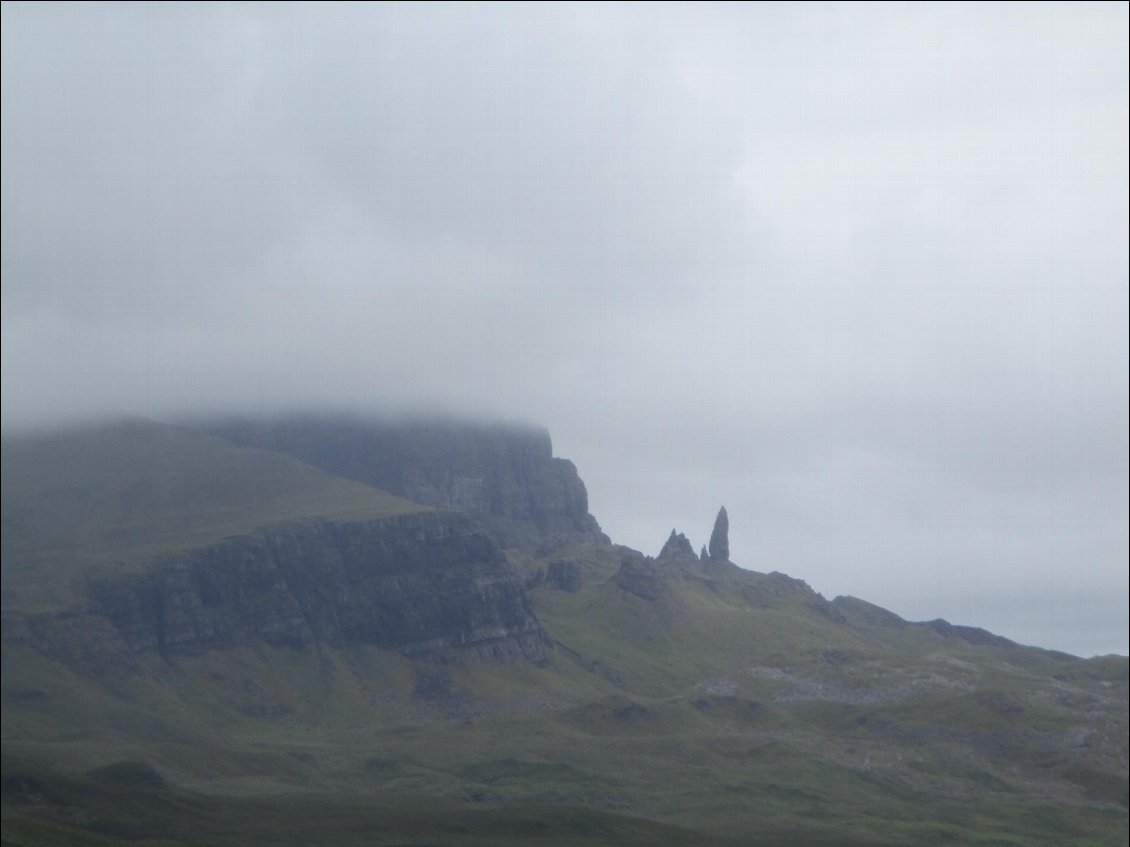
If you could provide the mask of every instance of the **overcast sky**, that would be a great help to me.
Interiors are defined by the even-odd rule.
[[[1128,4],[362,5],[3,4],[3,420],[5,428],[120,413],[166,417],[187,411],[300,407],[437,408],[544,422],[587,482],[592,510],[612,538],[654,555],[673,526],[705,544],[718,505],[729,508],[732,558],[748,567],[798,576],[826,595],[855,594],[914,620],[939,617],[1080,655],[1127,650]]]

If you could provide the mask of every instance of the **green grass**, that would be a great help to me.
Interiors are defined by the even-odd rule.
[[[20,650],[4,651],[5,756],[22,756],[74,775],[89,773],[114,797],[98,801],[110,814],[129,798],[171,812],[127,833],[182,843],[469,844],[665,843],[826,844],[912,844],[1081,845],[1116,844],[1125,830],[1126,814],[1057,802],[1041,812],[1023,793],[1003,789],[993,762],[971,759],[960,743],[937,747],[885,736],[898,708],[903,721],[926,720],[931,704],[841,708],[835,704],[754,701],[738,695],[651,696],[625,692],[559,650],[551,666],[420,667],[387,650],[259,647],[180,658],[163,670],[156,665],[115,682],[115,690]],[[419,675],[443,672],[450,699],[424,702],[415,694]],[[243,708],[251,690],[288,708],[269,718]],[[296,810],[333,809],[315,840]],[[845,752],[852,744],[889,758],[867,769]],[[66,803],[55,803],[47,826],[67,825]],[[256,829],[242,819],[250,814],[269,822]],[[21,821],[36,812],[24,803],[16,811]],[[1102,784],[1102,777],[1080,772],[1072,776]],[[102,828],[96,831],[124,838],[123,830]],[[896,757],[913,759],[913,766],[898,766]]]
[[[311,795],[251,799],[202,795],[175,790],[149,780],[106,778],[106,769],[83,776],[68,776],[24,762],[4,762],[3,843],[23,847],[98,847],[129,844],[198,845],[355,845],[420,845],[475,847],[536,844],[553,845],[585,844],[624,847],[661,844],[709,847],[737,847],[739,842],[674,826],[576,807],[518,807],[477,809],[424,799],[392,803],[359,797]],[[146,768],[134,762],[110,768],[135,777]]]
[[[248,449],[186,429],[141,420],[92,429],[2,439],[3,606],[27,612],[65,607],[76,602],[75,579],[91,566],[138,567],[161,555],[197,547],[280,523],[313,518],[351,520],[386,516],[424,508],[376,489],[335,477],[296,460],[258,450]]]
[[[624,591],[615,580],[624,548],[576,544],[540,558],[511,551],[512,564],[532,585],[554,557],[581,561],[582,585],[575,593],[540,584],[530,590],[531,603],[557,646],[547,667],[412,661],[398,653],[354,644],[275,648],[259,643],[166,658],[146,652],[84,667],[50,659],[27,645],[3,647],[4,844],[23,845],[213,844],[442,845],[594,844],[797,845],[980,845],[984,847],[1094,847],[1126,843],[1126,659],[1113,656],[1084,662],[1024,648],[977,647],[923,628],[903,627],[860,600],[830,608],[810,591],[779,576],[689,570],[669,573],[660,599],[648,600]],[[373,517],[417,507],[302,465],[170,427],[138,423],[83,436],[59,434],[4,444],[4,591],[22,609],[67,601],[68,581],[89,565],[139,567],[159,554],[295,519]]]

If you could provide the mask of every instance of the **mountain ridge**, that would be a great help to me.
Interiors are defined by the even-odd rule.
[[[33,801],[20,780],[77,778],[95,769],[151,769],[172,791],[197,791],[225,810],[239,797],[318,796],[345,810],[363,794],[389,803],[497,811],[495,841],[449,835],[438,843],[553,843],[552,827],[509,841],[503,831],[519,808],[587,809],[609,828],[608,843],[631,844],[629,817],[747,843],[787,843],[1083,845],[1113,843],[1126,828],[1128,662],[1122,657],[1089,660],[1016,644],[973,627],[910,621],[855,597],[827,599],[793,576],[747,570],[733,563],[721,513],[705,557],[674,530],[658,558],[608,543],[604,538],[510,507],[504,523],[410,503],[353,482],[327,482],[322,470],[181,429],[156,426],[162,438],[187,439],[184,474],[171,473],[177,462],[132,454],[120,443],[101,468],[124,462],[127,472],[109,474],[109,500],[87,485],[85,496],[106,506],[94,515],[129,526],[122,513],[158,522],[177,516],[150,503],[131,508],[125,479],[176,502],[176,485],[233,471],[221,491],[274,491],[311,485],[310,512],[361,500],[384,513],[276,517],[274,507],[241,514],[235,533],[220,509],[206,545],[195,544],[126,562],[93,554],[72,574],[72,605],[43,612],[6,595],[3,647],[4,755],[17,763],[4,791],[6,820],[67,823],[70,806]],[[34,548],[34,522],[19,521],[21,491],[44,511],[66,470],[92,483],[91,462],[45,462],[52,486],[29,486],[5,439],[5,551]],[[149,835],[189,840],[194,827],[174,809],[155,817]],[[472,444],[461,472],[486,460],[473,439],[456,437],[450,448]],[[400,831],[387,844],[437,843],[418,819],[420,841]],[[537,497],[535,485],[509,491],[572,511],[567,500]],[[50,568],[45,556],[16,575],[26,581]],[[299,844],[319,840],[310,825],[287,835]],[[58,505],[62,519],[83,512],[71,496]],[[433,450],[428,473],[444,475]],[[355,843],[337,829],[333,843]]]

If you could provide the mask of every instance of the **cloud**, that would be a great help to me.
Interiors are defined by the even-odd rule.
[[[704,538],[720,501],[732,514],[735,557],[754,568],[768,562],[833,594],[844,590],[906,610],[927,599],[964,624],[994,578],[1046,586],[1042,602],[1053,609],[1069,572],[1081,591],[1118,592],[1125,587],[1127,456],[1127,11],[1114,5],[864,6],[833,4],[731,6],[449,5],[7,5],[3,6],[3,415],[6,428],[63,418],[294,406],[431,407],[543,420],[588,481],[595,511],[614,538],[650,550],[674,524]]]

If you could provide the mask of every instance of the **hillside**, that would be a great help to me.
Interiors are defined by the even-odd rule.
[[[278,454],[236,448],[228,442],[192,430],[140,420],[81,430],[66,430],[38,436],[4,438],[2,474],[3,568],[3,608],[58,608],[74,601],[73,581],[86,567],[94,565],[128,569],[161,555],[204,546],[233,535],[312,516],[333,519],[376,517],[419,511],[425,508],[370,487],[347,481]]]
[[[734,565],[722,517],[702,557],[675,531],[656,559],[593,537],[543,534],[529,514],[521,520],[538,543],[500,550],[498,535],[464,514],[426,509],[304,464],[177,428],[137,423],[29,443],[4,442],[5,613],[3,650],[4,842],[12,844],[123,844],[142,837],[173,844],[415,844],[1110,845],[1127,843],[1128,662],[1123,656],[1087,660],[1019,645],[976,628],[909,622],[855,597],[826,599],[790,575],[754,573]],[[9,543],[23,566],[9,591]],[[64,605],[43,611],[25,598],[48,596]],[[49,521],[78,522],[55,538]],[[445,445],[449,458],[474,437]],[[433,449],[428,474],[443,474]],[[53,593],[65,574],[70,594]]]

